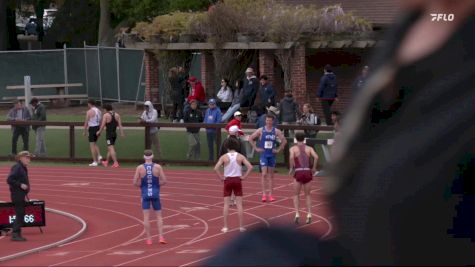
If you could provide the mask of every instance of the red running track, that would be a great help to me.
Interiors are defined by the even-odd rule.
[[[156,224],[152,224],[153,245],[145,245],[139,189],[132,185],[133,168],[112,169],[80,167],[39,167],[31,166],[29,172],[32,191],[29,198],[45,200],[47,207],[73,214],[83,219],[87,225],[87,230],[75,240],[59,246],[3,262],[0,265],[18,266],[194,266],[200,265],[228,241],[240,234],[237,230],[237,216],[234,209],[230,210],[229,225],[231,232],[221,234],[222,222],[222,183],[218,181],[214,173],[205,171],[165,170],[168,182],[161,190],[161,196],[167,245],[158,244]],[[243,183],[244,199],[244,226],[249,229],[260,226],[284,224],[325,237],[333,233],[327,206],[322,196],[318,181],[314,183],[312,194],[313,202],[313,223],[293,226],[292,179],[285,175],[275,175],[276,189],[274,194],[277,200],[272,203],[260,203],[260,173],[254,173]],[[20,244],[14,244],[7,238],[0,239],[1,257],[55,242],[76,232],[80,227],[79,223],[68,218],[47,212],[47,225],[44,229],[45,233],[41,235],[36,228],[25,229],[24,234],[30,241]],[[3,201],[8,194],[5,186],[0,186],[0,196]],[[9,167],[1,167],[0,172],[1,177],[7,177]],[[304,199],[301,197],[301,208],[305,208]]]

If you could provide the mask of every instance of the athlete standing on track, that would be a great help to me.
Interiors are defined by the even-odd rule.
[[[153,154],[152,150],[144,150],[144,157],[145,163],[137,167],[134,177],[134,185],[141,188],[142,206],[144,217],[144,226],[147,238],[146,244],[151,245],[152,241],[150,233],[150,209],[151,203],[156,214],[159,236],[159,242],[163,244],[167,244],[163,236],[163,223],[161,211],[160,194],[160,188],[167,182],[166,177],[161,166],[153,162]]]
[[[121,137],[125,136],[122,125],[121,118],[119,114],[113,111],[113,108],[111,104],[105,104],[104,106],[105,112],[102,118],[101,126],[100,127],[96,134],[99,137],[102,130],[106,127],[106,141],[108,150],[107,154],[106,159],[102,161],[102,165],[107,168],[110,158],[113,162],[112,168],[118,168],[119,166],[115,149],[115,143],[117,136],[116,130],[119,126]]]
[[[271,202],[275,201],[273,194],[274,181],[273,183],[274,170],[276,163],[276,154],[283,150],[287,142],[287,141],[281,131],[273,126],[274,115],[266,115],[266,125],[263,127],[256,130],[249,138],[250,143],[256,152],[260,153],[260,165],[262,169],[262,178],[261,182],[262,186],[262,202],[266,202],[267,199]],[[278,149],[276,149],[276,145],[277,137],[280,141],[280,145]],[[259,145],[257,148],[255,140],[259,136]],[[266,191],[269,194],[266,196]]]
[[[298,132],[295,136],[297,141],[297,145],[290,148],[289,162],[290,168],[289,174],[294,176],[294,187],[295,190],[293,199],[295,210],[295,216],[294,220],[297,225],[300,217],[299,212],[299,199],[301,188],[303,187],[306,200],[307,210],[307,218],[306,223],[309,224],[312,218],[311,213],[311,182],[313,178],[313,174],[316,170],[318,160],[318,156],[312,147],[308,146],[304,143],[305,135],[303,132]],[[313,162],[312,169],[310,169],[310,157],[313,157]]]
[[[242,180],[246,179],[252,170],[252,166],[248,160],[242,155],[235,151],[239,148],[239,143],[236,139],[230,138],[227,142],[228,153],[220,157],[214,169],[220,180],[224,182],[224,201],[223,214],[224,226],[221,231],[224,233],[228,231],[227,216],[228,217],[230,197],[233,192],[235,194],[238,213],[239,223],[239,230],[242,232],[246,230],[243,226],[242,188]],[[248,169],[243,177],[242,173],[242,165],[244,164]],[[224,165],[224,175],[221,174],[220,169]]]
[[[88,140],[90,145],[90,149],[93,161],[89,166],[94,167],[98,166],[98,162],[102,160],[102,156],[100,155],[100,151],[96,143],[98,137],[96,134],[99,129],[101,122],[101,117],[102,115],[100,110],[96,106],[96,101],[93,99],[88,99],[88,106],[89,110],[87,112],[84,125],[84,130],[83,135],[86,136],[86,132],[88,132]]]

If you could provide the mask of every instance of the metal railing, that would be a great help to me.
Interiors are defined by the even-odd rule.
[[[35,160],[50,162],[83,162],[90,161],[91,158],[77,157],[76,152],[76,129],[83,129],[84,123],[80,122],[50,122],[28,121],[0,121],[0,125],[7,126],[50,126],[63,127],[68,130],[68,157],[42,157]],[[151,149],[151,142],[149,132],[152,127],[169,128],[177,128],[184,132],[186,127],[204,129],[209,128],[213,128],[217,129],[216,143],[217,151],[217,156],[219,156],[219,148],[222,143],[222,138],[221,134],[226,124],[185,123],[123,123],[124,129],[131,127],[137,129],[143,128],[143,149]],[[333,126],[282,125],[276,125],[279,130],[304,130],[325,131],[333,131]],[[164,163],[194,165],[211,165],[216,163],[208,160],[187,160],[161,159],[159,163]],[[307,138],[307,144],[311,146],[320,145],[327,145],[327,139]],[[278,166],[288,166],[288,152],[289,144],[293,143],[293,138],[287,138],[287,145],[284,151],[284,163],[279,163]],[[121,159],[122,162],[129,162],[138,163],[142,161],[141,157],[136,159]],[[256,129],[254,124],[242,124],[242,129]],[[6,156],[0,156],[0,160],[7,160],[12,158]],[[255,162],[253,164],[259,164]]]

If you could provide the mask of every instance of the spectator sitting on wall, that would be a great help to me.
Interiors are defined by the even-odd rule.
[[[233,94],[232,90],[229,85],[229,80],[225,78],[224,77],[221,81],[221,85],[220,89],[217,94],[217,98],[218,98],[220,102],[227,103],[231,103],[233,100]]]
[[[275,106],[275,95],[276,93],[273,87],[268,81],[268,77],[265,75],[261,75],[260,77],[260,81],[261,87],[259,91],[259,93],[260,99],[262,104],[268,107],[271,106]]]
[[[242,129],[241,125],[242,117],[242,113],[240,111],[236,111],[234,114],[234,119],[229,122],[225,127],[226,131],[229,131],[229,128],[234,125],[238,126],[240,130],[241,129]]]
[[[315,114],[314,113],[312,108],[309,103],[305,103],[302,108],[302,114],[299,120],[298,119],[298,124],[303,125],[320,125],[321,123],[320,118]],[[316,138],[317,134],[317,131],[313,130],[304,130],[305,136],[307,138]]]
[[[192,76],[188,79],[189,84],[191,85],[191,89],[190,94],[187,98],[184,109],[184,112],[187,112],[189,110],[192,99],[197,101],[197,105],[198,107],[203,103],[205,102],[205,92],[204,88],[201,83],[196,77]]]
[[[242,96],[243,90],[242,91],[243,86],[243,82],[241,80],[237,80],[235,84],[235,88],[233,94],[233,99],[231,105],[226,112],[222,117],[222,122],[226,122],[234,113],[240,109],[240,100]]]

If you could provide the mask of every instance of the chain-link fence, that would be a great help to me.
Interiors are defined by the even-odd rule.
[[[66,88],[66,94],[84,94],[102,101],[135,102],[144,100],[145,88],[144,83],[145,79],[143,63],[144,59],[144,50],[111,47],[85,46],[84,48],[67,48],[56,50],[5,51],[0,51],[0,98],[4,101],[15,96],[20,96],[24,94],[22,90],[6,90],[7,86],[23,84],[24,76],[30,76],[32,85],[81,83],[83,86]],[[55,88],[34,91],[33,95],[52,95],[57,94]]]

